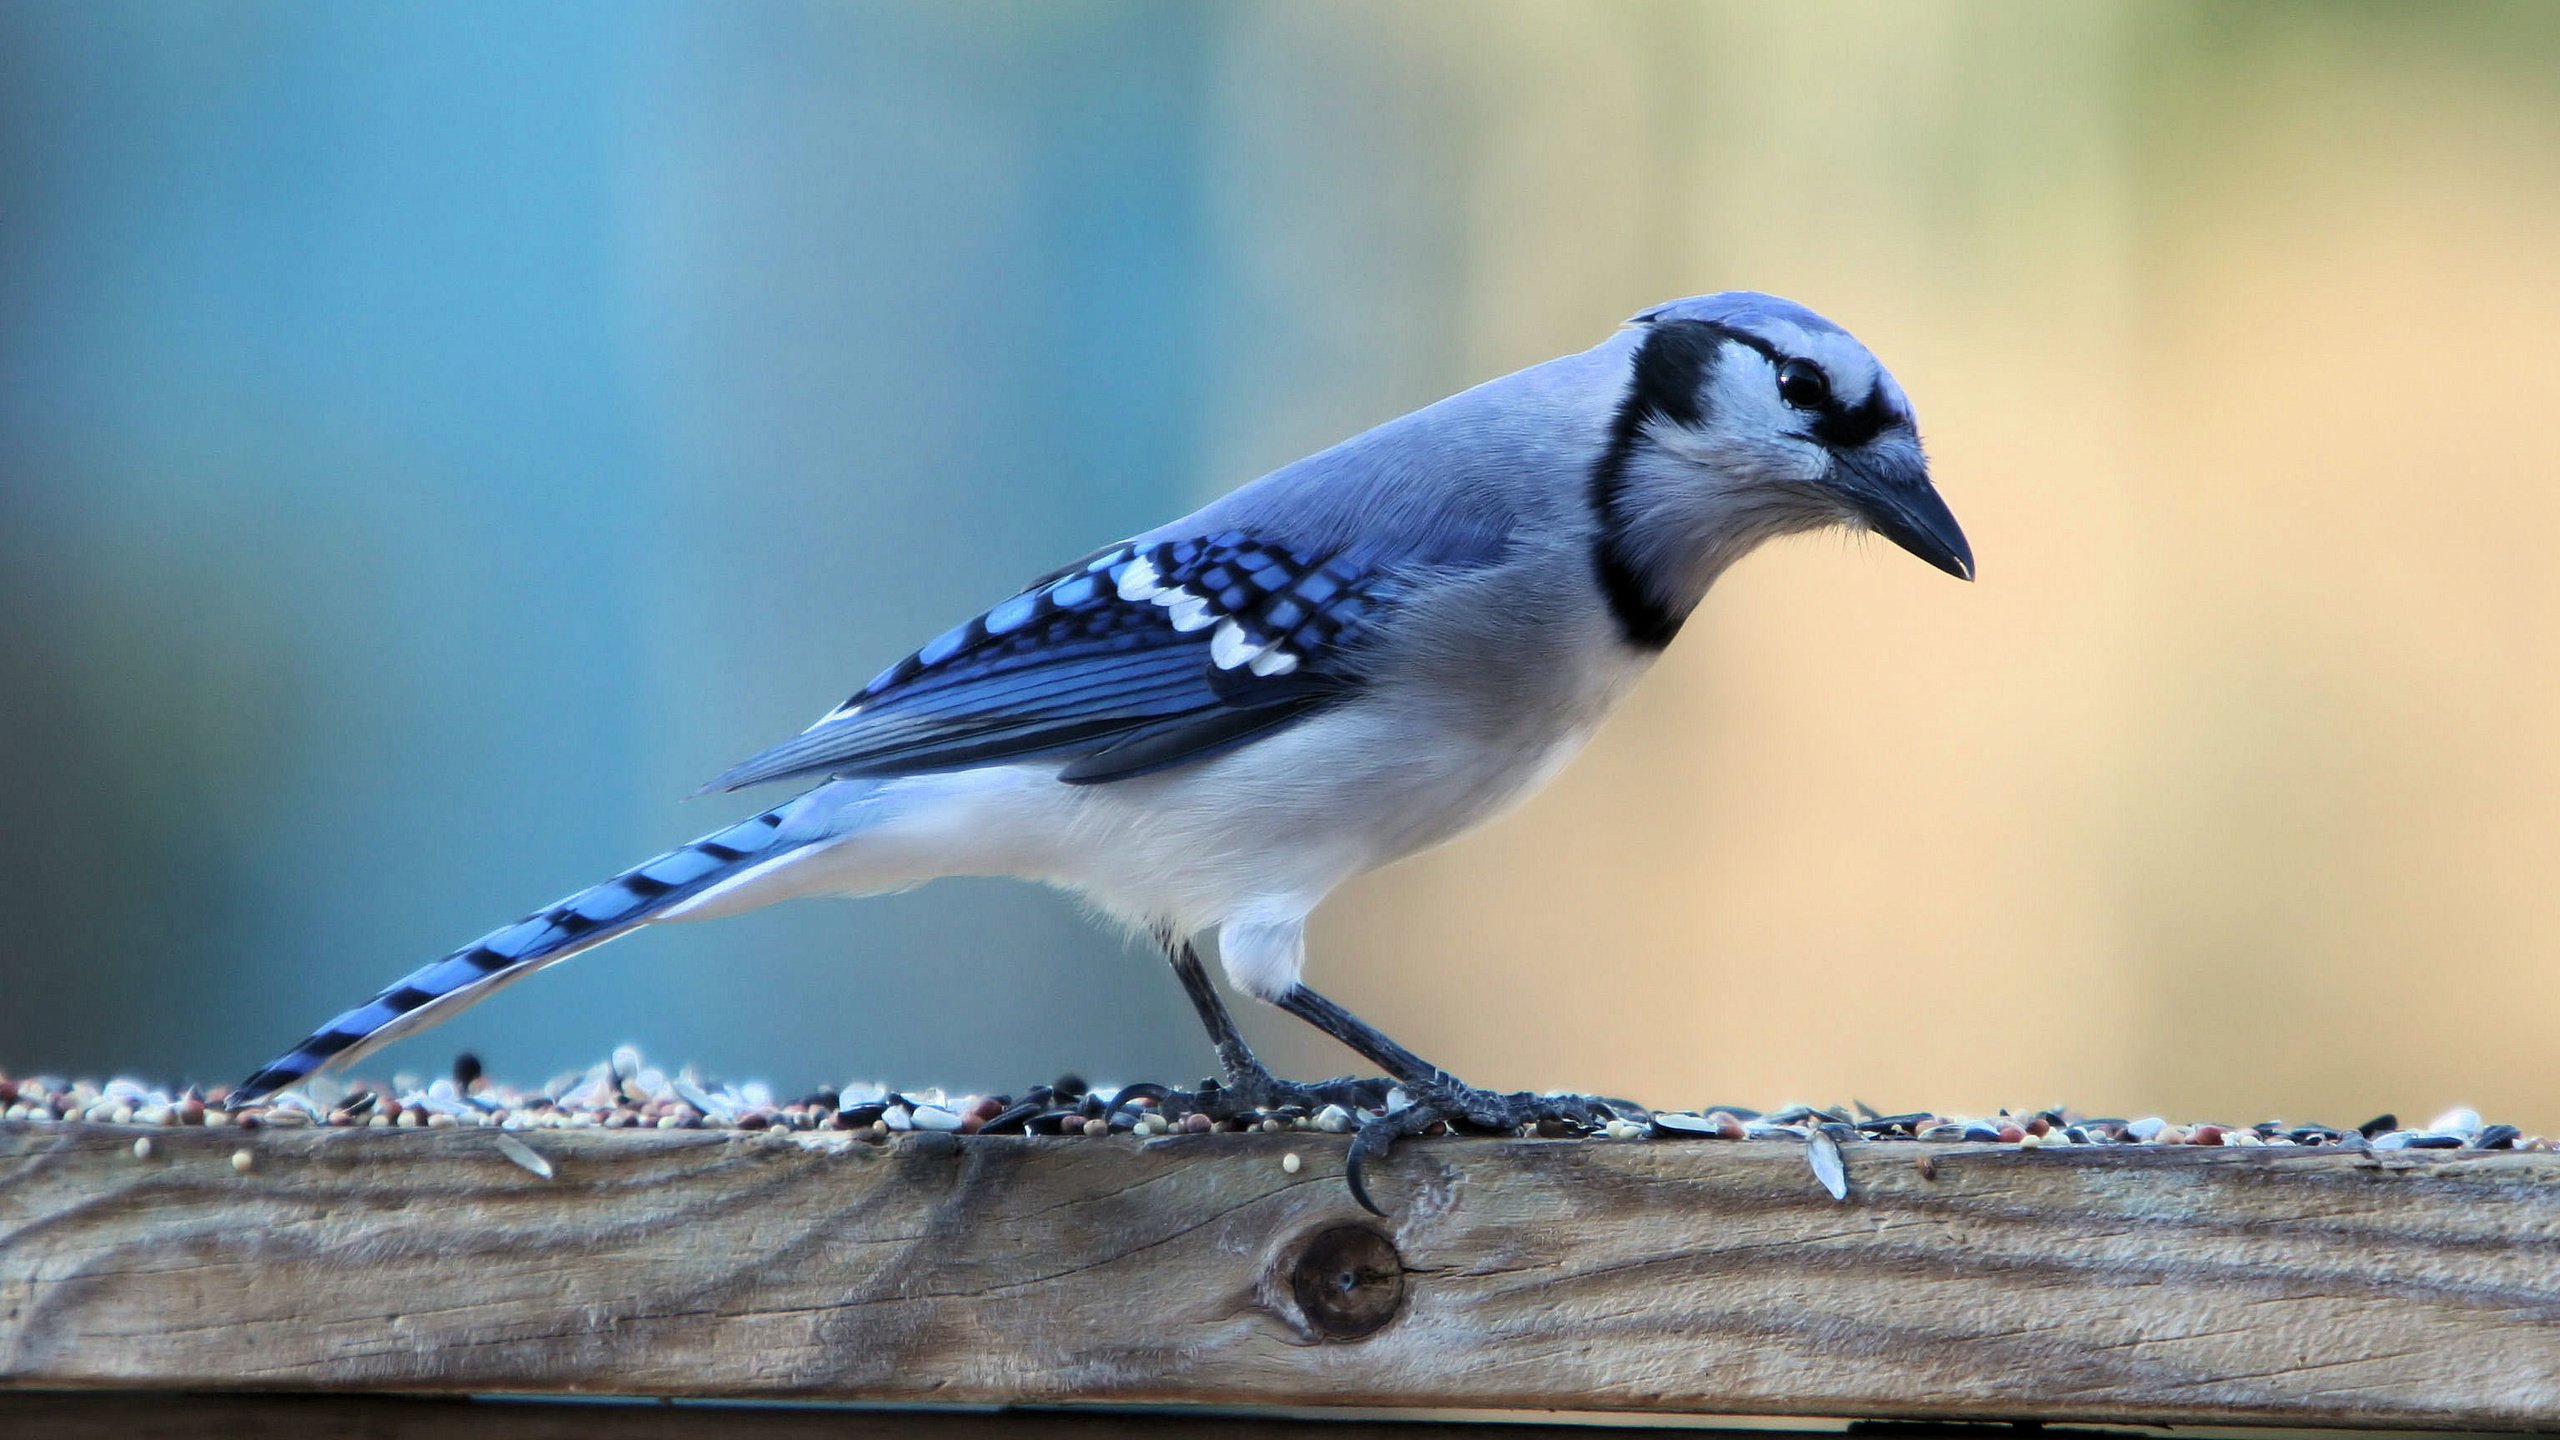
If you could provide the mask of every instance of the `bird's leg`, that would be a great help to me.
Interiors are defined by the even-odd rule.
[[[1271,1074],[1254,1053],[1216,991],[1192,943],[1167,941],[1166,954],[1215,1047],[1222,1073],[1231,1089],[1253,1080],[1273,1080]]]
[[[1283,1009],[1308,1022],[1382,1068],[1396,1080],[1411,1083],[1455,1083],[1440,1067],[1427,1062],[1328,998],[1302,984],[1296,984],[1276,1002]]]
[[[1291,1082],[1275,1076],[1252,1051],[1214,987],[1192,943],[1165,938],[1166,954],[1210,1037],[1219,1059],[1224,1082],[1214,1090],[1187,1097],[1201,1110],[1222,1119],[1250,1110],[1266,1110],[1295,1105],[1312,1109],[1333,1103],[1369,1110],[1383,1107],[1388,1081],[1347,1077],[1315,1082]]]
[[[1385,1214],[1370,1197],[1363,1179],[1366,1165],[1386,1154],[1396,1139],[1420,1133],[1437,1122],[1480,1133],[1511,1134],[1529,1126],[1559,1125],[1574,1133],[1586,1133],[1616,1119],[1643,1121],[1650,1112],[1627,1100],[1592,1095],[1501,1093],[1474,1088],[1424,1060],[1329,999],[1303,985],[1296,985],[1277,1003],[1387,1070],[1398,1082],[1410,1103],[1363,1123],[1347,1158],[1346,1176],[1355,1200],[1374,1214]]]

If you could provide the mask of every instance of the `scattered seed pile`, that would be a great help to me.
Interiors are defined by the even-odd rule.
[[[146,1126],[442,1128],[462,1127],[846,1131],[880,1140],[897,1131],[1092,1137],[1122,1134],[1308,1131],[1346,1133],[1402,1102],[1384,1081],[1361,1088],[1360,1104],[1226,1111],[1214,1086],[1188,1092],[1150,1083],[1096,1088],[1070,1076],[1016,1095],[902,1091],[860,1083],[784,1101],[762,1083],[714,1084],[688,1069],[669,1074],[626,1047],[606,1061],[531,1092],[490,1082],[470,1056],[460,1057],[452,1075],[426,1083],[401,1075],[388,1084],[320,1079],[253,1104],[229,1108],[225,1089],[168,1091],[125,1078],[97,1082],[0,1075],[0,1121],[42,1124],[73,1120]],[[2386,1114],[2351,1128],[2269,1121],[2250,1126],[2089,1117],[2063,1107],[1982,1117],[1794,1105],[1769,1113],[1738,1105],[1713,1105],[1579,1129],[1550,1123],[1538,1133],[1619,1139],[1779,1140],[1878,1141],[2002,1143],[2019,1146],[2193,1145],[2410,1149],[2553,1150],[2554,1142],[2460,1108],[2415,1129]]]

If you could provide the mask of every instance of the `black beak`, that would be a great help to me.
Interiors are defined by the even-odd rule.
[[[1955,517],[1935,490],[1915,450],[1907,454],[1839,456],[1838,486],[1859,516],[1875,530],[1905,550],[1950,575],[1969,581],[1976,575],[1971,549]]]

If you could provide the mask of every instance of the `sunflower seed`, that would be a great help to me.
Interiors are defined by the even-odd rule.
[[[509,1133],[501,1132],[495,1138],[495,1147],[500,1154],[520,1167],[545,1180],[554,1179],[554,1170],[550,1163],[529,1145]]]
[[[1847,1199],[1848,1185],[1843,1158],[1838,1143],[1825,1127],[1812,1131],[1807,1138],[1807,1157],[1816,1179],[1837,1202]]]

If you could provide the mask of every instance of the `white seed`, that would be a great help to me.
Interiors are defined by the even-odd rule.
[[[1846,1200],[1848,1185],[1843,1158],[1837,1142],[1825,1130],[1815,1129],[1807,1137],[1807,1154],[1812,1171],[1820,1184],[1836,1200]]]
[[[1338,1104],[1329,1104],[1317,1113],[1313,1120],[1314,1128],[1325,1133],[1346,1133],[1353,1127],[1348,1109]]]
[[[1302,1157],[1296,1152],[1289,1152],[1282,1158],[1282,1168],[1286,1174],[1294,1175],[1300,1172],[1303,1166]]]
[[[553,1179],[554,1171],[548,1161],[524,1142],[509,1134],[502,1134],[496,1138],[496,1147],[501,1154],[513,1163],[543,1179]]]
[[[2465,1107],[2452,1110],[2438,1117],[2426,1128],[2430,1131],[2440,1133],[2450,1133],[2468,1136],[2477,1134],[2483,1127],[2481,1118],[2476,1110]]]
[[[251,1151],[243,1149],[234,1152],[230,1160],[231,1167],[238,1173],[248,1174],[255,1166],[255,1157]]]
[[[137,1160],[147,1160],[151,1158],[153,1153],[153,1143],[150,1137],[146,1136],[138,1138],[133,1142],[132,1153]]]

